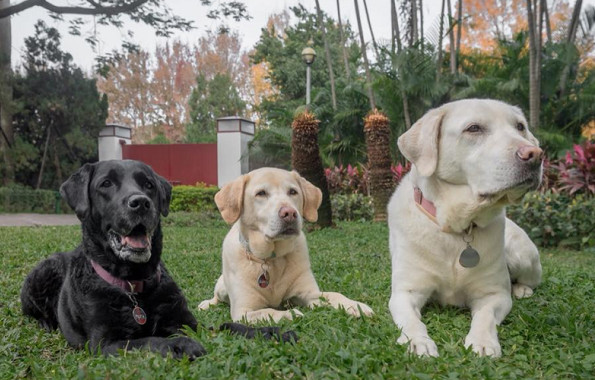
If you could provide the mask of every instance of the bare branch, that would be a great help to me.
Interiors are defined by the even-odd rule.
[[[101,6],[94,1],[86,1],[95,6],[93,7],[67,6],[58,6],[46,0],[26,0],[22,2],[1,10],[0,11],[0,19],[13,15],[33,7],[38,6],[58,14],[98,15],[112,16],[117,14],[129,12],[141,6],[150,0],[136,0],[125,4],[107,7]]]

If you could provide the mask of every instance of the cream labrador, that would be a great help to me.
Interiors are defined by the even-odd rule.
[[[413,163],[412,171],[399,184],[388,206],[389,242],[392,259],[392,291],[389,306],[394,321],[402,332],[397,342],[408,345],[409,350],[419,355],[438,356],[438,350],[421,319],[421,308],[431,299],[443,304],[470,307],[472,314],[471,328],[463,344],[482,356],[501,356],[501,350],[496,329],[511,309],[511,278],[514,282],[512,292],[518,297],[529,297],[542,278],[538,250],[522,229],[505,217],[505,205],[520,199],[527,191],[537,188],[541,180],[543,153],[527,126],[527,122],[519,108],[494,100],[469,99],[449,103],[428,112],[398,139],[398,146],[403,155]]]
[[[233,225],[223,242],[222,255],[222,273],[215,286],[214,297],[199,304],[199,309],[205,309],[222,301],[230,304],[232,320],[237,321],[244,319],[249,322],[272,319],[276,322],[283,318],[291,319],[302,314],[299,310],[277,310],[281,305],[288,301],[291,305],[313,307],[327,303],[336,308],[343,308],[347,313],[359,317],[361,313],[372,316],[373,312],[369,306],[350,299],[339,293],[320,291],[311,269],[306,239],[302,229],[302,217],[311,222],[317,221],[322,195],[321,191],[297,173],[273,168],[262,168],[253,171],[224,186],[215,196],[215,201],[225,222]]]

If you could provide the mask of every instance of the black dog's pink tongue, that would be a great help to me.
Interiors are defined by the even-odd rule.
[[[122,245],[131,247],[137,249],[146,249],[149,245],[149,239],[147,235],[139,235],[135,236],[123,236],[122,239]]]

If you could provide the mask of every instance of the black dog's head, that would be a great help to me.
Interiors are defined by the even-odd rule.
[[[114,257],[106,258],[111,262],[143,264],[152,261],[152,244],[155,244],[154,234],[159,232],[160,214],[167,216],[171,197],[171,186],[165,179],[158,175],[147,165],[139,161],[127,160],[113,160],[84,165],[61,186],[60,191],[64,199],[75,211],[82,223],[85,235],[102,248],[96,253],[102,256],[111,251]],[[105,262],[106,257],[95,258]],[[162,244],[160,235],[157,244]]]

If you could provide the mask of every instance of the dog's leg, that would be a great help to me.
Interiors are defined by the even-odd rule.
[[[214,291],[214,295],[212,299],[205,300],[201,302],[198,306],[198,310],[205,310],[212,306],[216,305],[220,302],[229,302],[229,296],[227,292],[223,278],[223,276],[220,276],[216,283]]]
[[[306,305],[311,308],[327,304],[329,304],[336,309],[344,309],[345,312],[356,317],[361,317],[362,313],[367,316],[370,316],[374,314],[373,310],[367,305],[363,303],[349,299],[348,297],[336,292],[319,292],[320,293],[309,295]]]
[[[501,356],[501,348],[498,340],[497,327],[511,310],[512,304],[512,300],[508,292],[500,292],[485,296],[471,301],[470,305],[472,313],[472,317],[471,328],[465,340],[465,347],[472,347],[473,351],[482,356],[490,356],[497,357]]]
[[[538,249],[525,232],[517,225],[509,219],[506,219],[505,232],[505,256],[508,269],[512,282],[512,294],[517,298],[524,298],[529,297],[533,294],[533,290],[538,286],[541,281],[542,269]]]
[[[256,310],[252,310],[240,307],[232,310],[232,319],[236,322],[244,320],[249,323],[254,323],[260,321],[270,321],[271,318],[274,322],[278,322],[284,318],[291,320],[295,317],[299,317],[303,316],[303,313],[296,309],[286,310],[278,310],[271,308],[267,308]]]
[[[429,297],[429,295],[419,292],[411,291],[397,290],[392,293],[389,303],[389,308],[395,323],[401,330],[401,335],[397,341],[400,344],[408,344],[409,351],[421,356],[425,355],[429,356],[438,357],[438,352],[437,347],[434,341],[428,335],[426,326],[421,320],[421,309]]]
[[[128,351],[134,349],[141,349],[145,348],[158,353],[164,356],[171,354],[173,358],[180,359],[186,355],[191,361],[207,353],[206,350],[197,342],[190,338],[186,337],[165,338],[161,337],[147,337],[137,339],[123,340],[110,342],[100,341],[92,338],[90,341],[90,346],[93,352],[97,353],[100,352],[105,356],[112,355],[118,355],[120,350]]]

